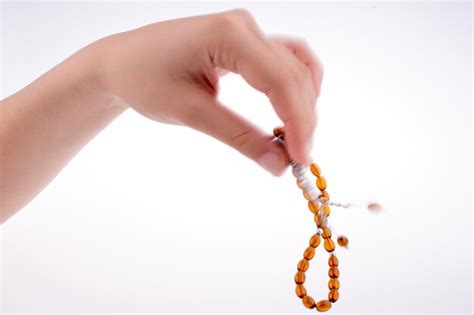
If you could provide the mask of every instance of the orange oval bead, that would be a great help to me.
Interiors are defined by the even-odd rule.
[[[342,247],[347,247],[349,242],[348,238],[344,236],[339,236],[337,239],[337,243]]]
[[[305,281],[305,274],[304,272],[298,271],[295,276],[294,279],[296,284],[303,284]]]
[[[285,140],[285,132],[283,127],[277,127],[273,129],[273,133],[275,137],[282,138],[280,139]]]
[[[297,270],[299,271],[303,271],[304,272],[308,270],[309,266],[309,261],[305,259],[304,259],[300,260],[300,261],[297,266]]]
[[[338,266],[339,262],[337,257],[333,254],[331,254],[328,261],[329,266]]]
[[[311,296],[305,295],[307,296],[304,296],[302,301],[303,301],[304,306],[311,309],[315,307],[315,305],[316,305],[314,300]]]
[[[333,303],[336,302],[339,298],[339,294],[338,290],[331,290],[328,295],[328,300]]]
[[[318,228],[322,228],[326,225],[326,221],[325,217],[324,219],[320,217],[320,216],[316,214],[314,217],[314,220]]]
[[[323,227],[322,237],[325,239],[327,239],[331,237],[332,235],[331,230],[327,227]]]
[[[326,180],[323,176],[319,176],[316,181],[316,184],[318,188],[322,191],[324,191],[326,189],[327,185]]]
[[[304,253],[304,257],[306,260],[310,260],[314,257],[315,253],[315,249],[311,246],[307,248]]]
[[[319,206],[317,202],[315,201],[309,201],[308,203],[308,207],[312,213],[317,214],[319,210]]]
[[[331,252],[335,250],[335,245],[333,241],[331,240],[333,239],[328,238],[324,240],[324,247],[327,252]]]
[[[296,294],[299,298],[303,298],[307,293],[306,288],[302,285],[297,285],[295,291]]]
[[[321,207],[321,209],[326,216],[329,216],[330,214],[330,209],[329,205],[325,204],[324,203]]]
[[[319,234],[315,233],[317,234],[315,234],[311,237],[310,242],[309,241],[311,247],[316,248],[318,247],[321,241],[321,239],[319,235]]]
[[[313,175],[316,176],[320,176],[321,173],[320,168],[316,163],[312,163],[310,167],[310,169]]]
[[[318,197],[320,201],[325,202],[327,202],[330,198],[328,193],[326,192],[328,191],[323,191]]]
[[[328,288],[331,290],[336,289],[337,291],[340,287],[340,283],[338,279],[336,278],[331,278],[328,283]]]
[[[338,278],[340,274],[340,273],[338,268],[334,266],[335,267],[330,267],[328,273],[329,277],[332,278]]]
[[[323,312],[328,311],[331,307],[331,302],[327,300],[321,300],[316,304],[316,308],[319,312]]]

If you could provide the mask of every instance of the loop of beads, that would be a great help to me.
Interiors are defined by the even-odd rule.
[[[293,161],[291,163],[293,173],[297,180],[298,187],[303,190],[303,196],[308,202],[308,208],[314,215],[314,220],[318,229],[315,234],[311,236],[308,247],[304,250],[303,259],[297,264],[297,272],[294,278],[296,285],[295,293],[302,301],[304,306],[311,309],[316,308],[317,311],[322,312],[328,311],[331,307],[339,298],[339,293],[340,283],[338,279],[340,273],[338,268],[339,262],[335,254],[335,244],[332,238],[332,233],[327,223],[327,218],[330,214],[329,201],[330,197],[326,190],[327,186],[326,179],[321,175],[321,171],[318,165],[314,163],[311,164],[310,169],[311,173],[316,177],[315,183],[310,179],[304,166]],[[310,261],[315,255],[316,250],[321,243],[321,236],[323,240],[323,247],[329,253],[328,266],[329,266],[328,275],[330,279],[328,283],[329,292],[328,298],[317,302],[308,294],[304,284],[306,279],[305,272],[309,269]],[[275,138],[277,142],[285,146],[285,134],[283,128],[275,128],[274,133]],[[346,237],[342,236],[337,239],[339,245],[347,247],[348,241]]]

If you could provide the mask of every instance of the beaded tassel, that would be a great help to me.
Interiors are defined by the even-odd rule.
[[[322,312],[328,311],[331,307],[339,298],[339,293],[340,283],[338,279],[340,274],[338,257],[335,254],[335,244],[332,238],[332,233],[327,219],[331,212],[330,205],[346,207],[349,206],[330,202],[330,197],[326,190],[327,186],[326,179],[321,175],[321,171],[318,165],[314,163],[311,164],[310,171],[316,178],[315,182],[310,178],[306,167],[291,160],[292,173],[296,178],[298,187],[303,190],[303,196],[308,202],[308,208],[314,215],[314,220],[316,224],[316,233],[310,237],[309,246],[304,250],[303,259],[297,264],[297,272],[294,278],[296,285],[295,291],[297,296],[301,298],[304,306],[311,309],[316,308],[317,311]],[[328,283],[329,292],[327,298],[317,302],[308,294],[306,289],[303,285],[306,279],[305,272],[309,269],[310,261],[315,255],[315,251],[323,241],[323,247],[329,253],[328,266],[329,266],[328,275],[330,279]],[[285,134],[283,128],[274,128],[275,141],[285,146]],[[337,239],[338,246],[347,247],[348,243],[347,237],[340,235]]]

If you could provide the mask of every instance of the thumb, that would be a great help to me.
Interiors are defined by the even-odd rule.
[[[246,120],[221,104],[217,100],[213,99],[210,104],[199,104],[199,110],[194,112],[193,119],[185,123],[190,127],[205,133],[229,145],[244,155],[258,163],[262,167],[271,173],[275,176],[281,176],[289,163],[289,159],[284,148],[272,140],[272,136],[264,133]]]

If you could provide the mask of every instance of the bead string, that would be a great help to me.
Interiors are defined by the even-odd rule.
[[[303,258],[298,263],[297,268],[297,272],[294,278],[296,285],[295,291],[297,296],[301,298],[304,306],[311,309],[316,308],[317,311],[322,312],[328,311],[331,307],[339,298],[339,293],[340,283],[338,279],[340,274],[338,257],[335,254],[335,244],[332,238],[332,233],[327,221],[327,219],[330,214],[330,206],[338,206],[346,208],[351,205],[331,202],[330,197],[326,190],[327,184],[326,180],[321,174],[318,164],[312,163],[309,169],[316,178],[315,184],[311,179],[307,171],[307,167],[293,161],[290,162],[293,174],[296,178],[298,187],[302,189],[304,197],[308,202],[308,208],[314,215],[314,219],[317,228],[315,234],[310,237],[309,244],[303,254]],[[306,279],[305,272],[308,270],[311,259],[315,256],[315,252],[321,242],[321,235],[324,241],[323,247],[329,255],[328,263],[329,267],[328,273],[329,279],[328,285],[329,291],[327,299],[323,299],[316,303],[312,296],[307,294],[307,290],[303,285]],[[284,128],[274,128],[274,140],[278,143],[286,147]],[[338,244],[343,247],[347,247],[348,243],[347,237],[340,235],[337,239]]]

